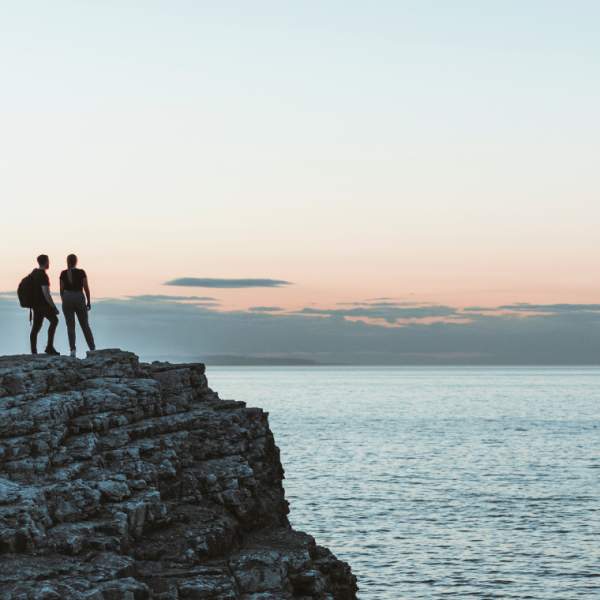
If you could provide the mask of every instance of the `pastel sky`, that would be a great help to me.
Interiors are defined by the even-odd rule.
[[[509,303],[591,303],[599,301],[600,151],[600,3],[593,1],[513,0],[301,1],[38,1],[28,0],[0,5],[0,169],[1,235],[0,290],[12,290],[40,252],[51,254],[54,283],[67,253],[78,252],[97,296],[112,297],[147,294],[208,294],[232,309],[259,305],[301,308],[380,297],[463,306],[497,306]],[[209,289],[164,286],[165,281],[181,278],[270,278],[294,283],[277,287]]]

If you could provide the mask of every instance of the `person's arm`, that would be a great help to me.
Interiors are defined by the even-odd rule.
[[[62,277],[60,279],[60,293],[62,299],[64,292],[64,281]]]
[[[88,280],[87,276],[83,278],[83,286],[85,294],[87,301],[87,306],[88,310],[91,310],[91,295],[89,287]]]
[[[44,285],[43,287],[42,285],[42,290],[44,297],[46,301],[55,312],[57,314],[59,314],[59,311],[56,306],[51,296],[49,286]]]

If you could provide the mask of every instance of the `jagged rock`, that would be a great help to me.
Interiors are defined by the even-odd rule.
[[[246,407],[243,402],[223,401],[208,387],[203,364],[140,363],[135,355],[117,350],[91,352],[86,360],[22,356],[0,357],[0,600],[132,600],[235,599],[254,600],[297,599],[350,600],[356,598],[356,583],[349,566],[315,543],[311,536],[291,530],[287,517],[288,509],[282,485],[283,471],[266,414],[260,409]]]

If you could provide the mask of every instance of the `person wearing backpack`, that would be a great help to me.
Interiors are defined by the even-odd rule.
[[[46,272],[49,267],[49,257],[42,253],[37,259],[39,267],[33,270],[31,274],[26,278],[27,282],[25,285],[27,298],[28,307],[33,311],[33,323],[30,335],[31,353],[37,355],[37,337],[45,319],[49,320],[48,337],[45,353],[49,355],[59,355],[59,353],[54,347],[54,337],[58,322],[58,317],[59,311],[54,302],[50,293],[50,282]],[[20,288],[19,298],[21,301],[21,290]]]
[[[91,298],[87,275],[85,271],[77,268],[78,259],[75,254],[69,254],[67,258],[67,269],[60,273],[60,292],[62,300],[62,308],[67,326],[71,357],[76,357],[76,342],[75,319],[76,315],[90,351],[95,351],[95,344],[93,335],[89,325],[88,312],[91,308]]]

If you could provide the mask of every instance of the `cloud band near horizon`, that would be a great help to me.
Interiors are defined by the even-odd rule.
[[[453,307],[433,306],[398,307],[398,312],[380,312],[381,308],[361,312],[320,309],[305,311],[224,310],[218,307],[172,297],[159,298],[142,296],[137,298],[97,300],[91,317],[93,328],[99,347],[119,347],[131,350],[147,358],[152,357],[196,359],[210,355],[309,357],[319,362],[344,364],[565,365],[597,365],[600,355],[600,312],[597,304],[569,304],[549,305],[519,304],[520,310],[483,312],[459,321],[460,308],[446,318],[435,315],[451,311]],[[16,299],[0,296],[0,354],[26,353],[29,339],[28,312],[20,308]],[[61,320],[57,338],[59,351],[67,347],[66,331]],[[385,322],[404,320],[410,316],[410,321],[398,326],[385,326]],[[418,311],[409,316],[408,310]]]

